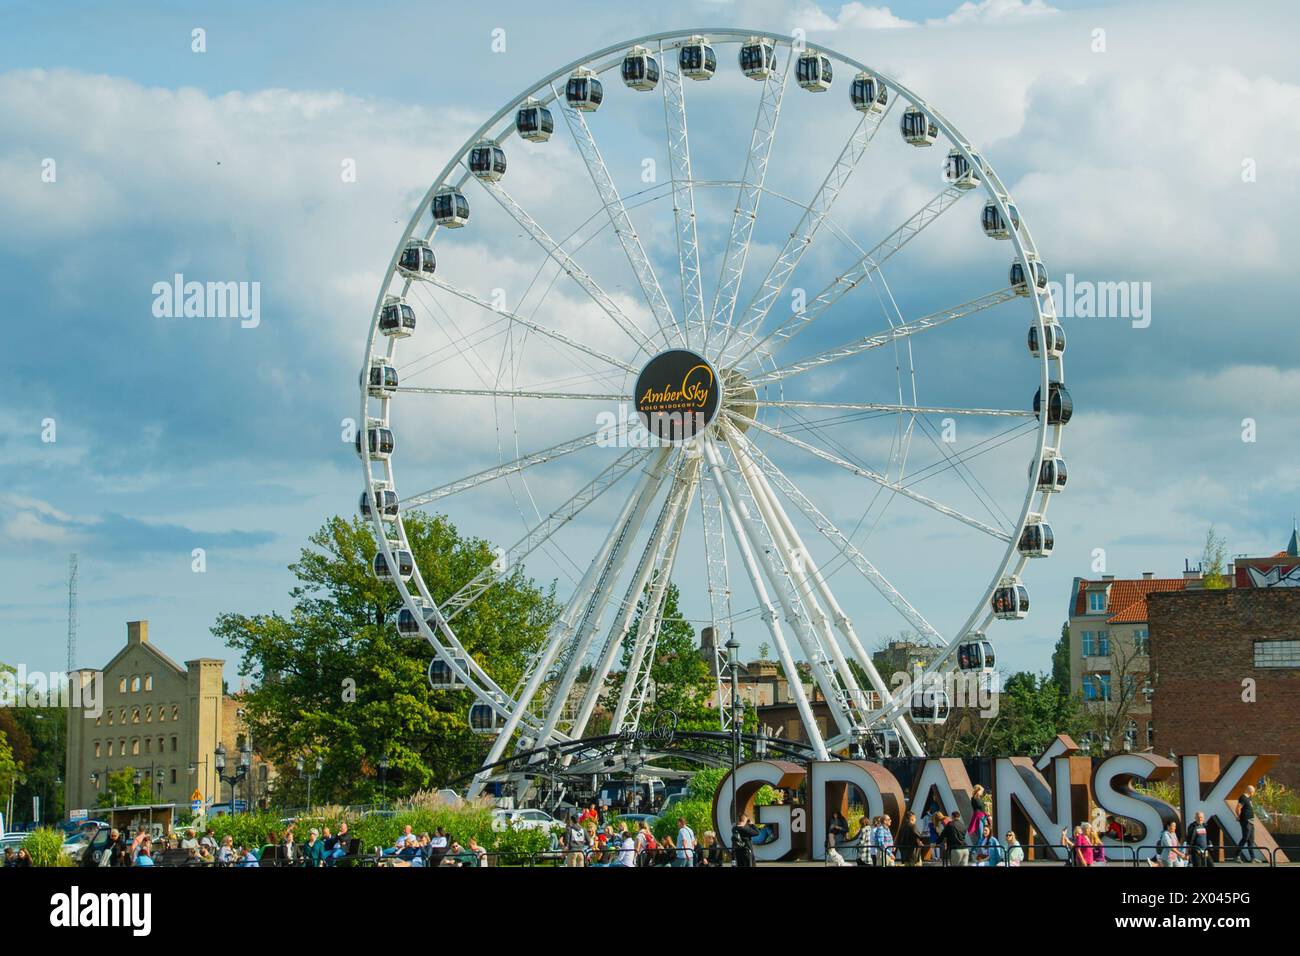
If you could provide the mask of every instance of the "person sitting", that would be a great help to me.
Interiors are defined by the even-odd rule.
[[[141,867],[154,867],[155,863],[152,857],[153,846],[151,838],[147,836],[140,843],[133,866]]]
[[[260,868],[260,863],[257,856],[251,848],[241,846],[239,850],[239,855],[240,861],[236,866],[247,868]]]
[[[1006,835],[1006,843],[1007,865],[1014,867],[1020,866],[1024,860],[1024,849],[1018,842],[1016,835],[1013,831],[1008,831]]]
[[[304,867],[317,868],[323,866],[325,857],[323,842],[320,837],[320,831],[314,827],[310,829],[308,842],[300,849]]]
[[[993,832],[992,826],[987,817],[982,824],[981,837],[976,849],[976,865],[996,867],[1002,864],[1003,858],[1003,851],[1000,843]]]

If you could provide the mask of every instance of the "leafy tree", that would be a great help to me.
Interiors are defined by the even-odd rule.
[[[0,794],[7,797],[21,769],[19,762],[15,759],[13,750],[10,745],[4,731],[0,729]]]
[[[665,589],[663,610],[650,677],[654,694],[654,711],[672,711],[676,716],[679,730],[716,730],[718,726],[717,711],[707,705],[716,689],[708,664],[699,654],[695,630],[682,616],[678,604],[680,595],[676,585],[670,582]],[[611,711],[616,705],[632,660],[637,637],[653,585],[652,581],[639,600],[634,620],[623,643],[622,671],[610,676],[611,691],[601,702]]]
[[[474,698],[468,691],[433,691],[425,674],[432,652],[423,642],[404,639],[394,630],[400,599],[395,588],[375,578],[370,569],[376,547],[367,522],[334,517],[311,536],[298,561],[289,567],[299,582],[291,591],[295,604],[290,614],[220,614],[212,632],[243,655],[240,674],[254,678],[255,687],[243,695],[254,748],[277,766],[276,796],[282,801],[304,803],[306,787],[293,765],[300,755],[324,760],[323,772],[311,785],[314,803],[378,801],[381,789],[378,759],[388,755],[387,792],[390,797],[445,784],[478,768],[488,743],[468,729],[467,711]],[[514,686],[531,652],[541,644],[559,611],[552,591],[539,590],[518,568],[505,575],[455,619],[456,637],[501,686]],[[441,603],[497,558],[488,541],[461,536],[446,517],[411,513],[403,517],[408,540],[432,597]]]
[[[1051,681],[1055,684],[1062,695],[1069,696],[1071,687],[1070,652],[1070,634],[1069,621],[1062,623],[1060,636],[1054,648],[1051,660]]]
[[[135,781],[135,768],[127,767],[121,770],[109,772],[104,789],[98,796],[98,807],[105,808],[120,806],[130,806],[148,804],[153,802],[150,782],[143,778],[138,786]]]
[[[1225,539],[1217,534],[1212,524],[1207,532],[1202,554],[1202,584],[1205,589],[1224,589],[1230,587],[1230,583],[1225,574],[1227,556]]]
[[[1062,693],[1055,679],[1020,671],[1006,678],[1000,697],[998,715],[989,719],[989,727],[984,739],[982,753],[989,755],[1037,755],[1044,751],[1059,733],[1076,734],[1080,721],[1076,700],[1067,693]]]

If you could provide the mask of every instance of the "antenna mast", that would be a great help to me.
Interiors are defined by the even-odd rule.
[[[75,552],[69,556],[68,584],[67,660],[67,670],[70,674],[75,668],[77,633],[77,600],[78,556]]]

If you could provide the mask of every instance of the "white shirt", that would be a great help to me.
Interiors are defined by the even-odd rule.
[[[689,826],[685,826],[678,830],[677,838],[678,852],[678,857],[682,859],[687,859],[691,857],[696,844],[695,834]]]
[[[616,865],[631,867],[635,867],[635,843],[629,834],[622,841],[620,850],[617,857]]]

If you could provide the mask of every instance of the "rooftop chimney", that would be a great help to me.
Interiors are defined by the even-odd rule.
[[[1105,574],[1101,576],[1103,581],[1113,581],[1115,577],[1113,574]]]
[[[1142,576],[1143,580],[1152,580],[1154,576],[1154,573],[1150,571],[1143,571]]]
[[[148,644],[148,620],[141,620],[139,621],[131,621],[127,623],[128,635],[128,645]]]

